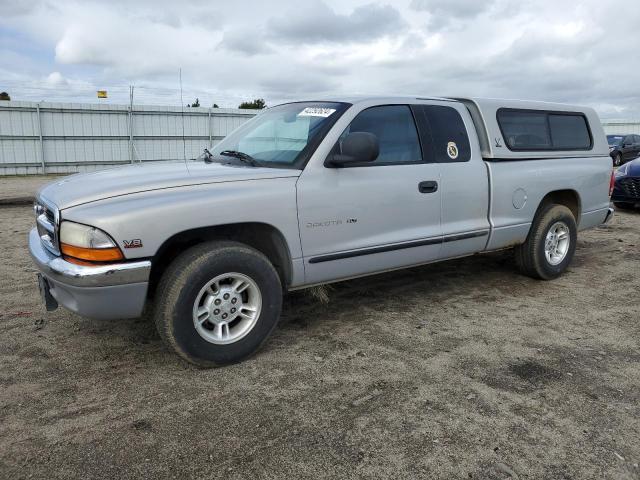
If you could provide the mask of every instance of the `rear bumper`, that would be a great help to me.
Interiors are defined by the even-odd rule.
[[[60,305],[84,317],[100,319],[134,318],[141,315],[145,303],[151,264],[150,260],[146,260],[99,266],[83,266],[74,264],[54,255],[44,248],[35,227],[29,234],[29,248],[33,261],[47,282],[51,294]]]
[[[614,208],[610,207],[609,207],[605,218],[602,224],[606,224],[610,222],[613,217],[614,213]]]

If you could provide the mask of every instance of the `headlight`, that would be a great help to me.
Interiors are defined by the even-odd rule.
[[[69,221],[62,221],[60,228],[60,247],[61,253],[71,261],[77,259],[82,261],[101,262],[107,262],[119,260],[124,258],[121,251],[115,242],[111,239],[107,233],[97,228]]]

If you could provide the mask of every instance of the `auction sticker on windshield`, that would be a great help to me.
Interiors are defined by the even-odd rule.
[[[328,117],[336,111],[336,110],[332,108],[312,107],[307,107],[301,111],[297,116],[311,116],[324,117]]]

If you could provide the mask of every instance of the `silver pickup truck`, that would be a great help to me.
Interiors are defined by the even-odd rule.
[[[288,103],[263,111],[231,134],[197,160],[137,165],[68,177],[42,188],[35,203],[36,227],[29,234],[29,249],[38,270],[39,287],[49,310],[61,305],[83,316],[100,319],[137,317],[149,306],[161,337],[181,357],[203,367],[237,362],[256,351],[277,325],[285,291],[499,249],[514,248],[516,264],[524,274],[547,281],[558,276],[568,267],[575,250],[578,231],[608,222],[613,212],[609,205],[613,176],[607,141],[597,115],[592,109],[551,103],[460,98],[368,97]]]

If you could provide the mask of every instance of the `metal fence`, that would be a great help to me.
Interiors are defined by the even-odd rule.
[[[180,107],[155,106],[136,106],[89,104],[53,103],[11,102],[0,102],[0,175],[15,175],[53,173],[69,173],[94,170],[127,163],[176,159],[194,158],[202,153],[203,148],[212,146],[256,113],[250,110],[210,108],[184,108],[184,114]]]
[[[627,121],[622,120],[618,121],[607,121],[602,123],[604,129],[606,134],[640,134],[640,121]]]

